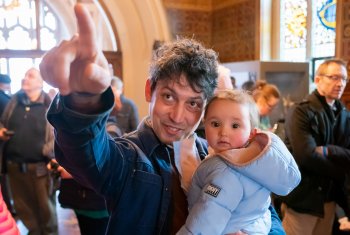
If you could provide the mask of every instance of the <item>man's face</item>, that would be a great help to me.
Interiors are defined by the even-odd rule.
[[[325,96],[326,99],[328,103],[332,103],[335,99],[340,99],[342,95],[346,85],[346,81],[343,79],[347,79],[347,73],[346,68],[342,66],[335,63],[330,63],[323,74],[315,77],[315,82],[317,86],[317,89],[321,95]]]
[[[38,70],[34,69],[29,69],[25,74],[25,76],[22,81],[22,89],[26,92],[40,89],[41,90],[43,85],[43,81]]]
[[[186,76],[182,75],[179,80],[174,79],[172,80],[163,80],[158,82],[152,95],[150,89],[150,84],[148,79],[146,86],[146,99],[150,104],[150,116],[153,128],[154,131],[162,143],[171,144],[175,141],[188,137],[198,126],[201,118],[206,101],[205,101],[203,93],[198,93],[193,90],[188,83]]]
[[[11,85],[7,83],[0,83],[0,90],[3,90],[5,92],[11,93]]]

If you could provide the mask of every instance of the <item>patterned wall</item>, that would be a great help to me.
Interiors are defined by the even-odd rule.
[[[337,31],[337,36],[341,36],[340,37],[341,40],[337,40],[337,46],[341,50],[337,50],[338,54],[338,56],[342,58],[346,58],[348,61],[350,58],[350,1],[348,0],[344,0],[339,2],[341,5],[341,9],[338,8],[338,13],[340,13],[340,17],[338,19],[340,18],[340,24],[338,24],[339,20],[337,20],[337,27],[338,27],[341,29]]]
[[[163,2],[166,8],[173,8],[182,9],[187,10],[185,9],[199,10],[203,10],[210,11],[212,8],[212,4],[213,0],[163,0]]]
[[[182,36],[192,38],[202,42],[205,46],[211,46],[212,36],[211,31],[212,33],[212,13],[209,11],[203,11],[193,10],[185,9],[187,10],[179,9],[167,9],[167,15],[169,20],[169,24],[172,36],[174,39],[178,36]]]
[[[213,29],[212,40],[214,49],[219,52],[219,55],[221,62],[229,62],[251,60],[259,59],[259,54],[256,53],[257,39],[259,43],[259,35],[256,35],[257,30],[256,30],[259,25],[259,15],[255,14],[257,8],[256,1],[249,0],[245,1],[239,1],[238,3],[219,9],[215,9],[213,15]]]
[[[259,8],[258,0],[163,0],[166,9],[170,28],[173,38],[180,36],[192,37],[204,43],[206,46],[211,47],[219,53],[219,58],[221,62],[245,61],[250,60],[259,59],[259,27],[259,17],[256,13]]]
[[[350,0],[338,0],[337,5],[337,23],[336,50],[336,56],[345,60],[348,61],[348,75],[350,75]],[[348,109],[350,109],[350,85],[349,82],[346,88],[342,97],[342,101],[344,102]]]

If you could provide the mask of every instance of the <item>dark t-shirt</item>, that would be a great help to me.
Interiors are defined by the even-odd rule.
[[[31,163],[42,161],[45,159],[42,153],[43,146],[45,142],[46,126],[46,106],[42,103],[31,103],[24,105],[23,103],[19,102],[14,109],[9,121],[8,129],[13,131],[16,133],[9,140],[6,144],[5,153],[8,160],[16,162]]]

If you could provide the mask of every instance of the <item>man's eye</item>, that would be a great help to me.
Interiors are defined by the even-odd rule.
[[[190,104],[190,106],[195,107],[199,106],[198,105],[197,102],[191,101]]]
[[[195,111],[199,111],[201,110],[203,106],[201,102],[195,101],[191,101],[188,103],[190,108],[191,109]]]
[[[215,121],[212,121],[211,124],[212,127],[219,127],[220,126],[219,122]]]
[[[239,128],[239,124],[235,123],[233,124],[232,125],[233,130],[234,129]]]
[[[163,99],[167,101],[172,101],[173,100],[173,96],[169,94],[163,94]]]

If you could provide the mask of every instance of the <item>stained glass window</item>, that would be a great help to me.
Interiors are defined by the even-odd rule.
[[[280,44],[280,59],[288,61],[306,61],[311,58],[316,57],[334,56],[335,52],[335,36],[336,0],[281,0],[281,10],[280,33],[281,37]]]
[[[283,31],[282,35],[283,47],[281,51],[283,52],[282,57],[287,60],[296,60],[299,54],[305,54],[306,48],[306,40],[307,32],[306,28],[307,20],[307,4],[306,0],[285,0],[282,8],[283,16]]]
[[[335,52],[335,43],[336,11],[336,0],[319,0],[315,2],[315,7],[313,8],[312,33],[312,57],[321,57],[334,56]]]

